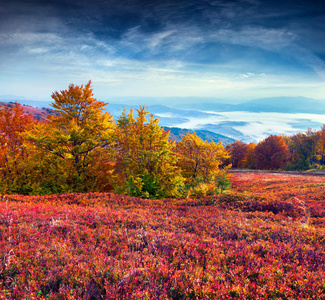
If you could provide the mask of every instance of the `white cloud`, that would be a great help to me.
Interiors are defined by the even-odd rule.
[[[150,49],[154,50],[156,48],[160,46],[167,41],[168,41],[168,38],[175,33],[175,30],[167,30],[169,31],[165,31],[158,33],[153,34],[148,40],[148,44],[150,48]]]
[[[240,77],[243,78],[248,78],[256,75],[254,74],[256,73],[247,72],[249,73],[241,74]]]
[[[176,30],[174,25],[172,26],[166,26],[166,28],[159,32],[155,32],[149,33],[141,31],[141,26],[137,26],[130,29],[123,35],[119,43],[119,47],[129,47],[134,51],[138,52],[145,51],[150,51],[151,53],[166,52],[174,52],[181,51],[187,49],[191,49],[192,46],[202,43],[204,40],[201,30],[199,30],[195,27],[183,27],[180,25]]]

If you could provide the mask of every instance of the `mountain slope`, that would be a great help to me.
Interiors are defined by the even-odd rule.
[[[213,140],[216,143],[220,142],[221,140],[224,145],[234,142],[235,140],[226,136],[218,134],[215,133],[207,130],[195,130],[185,129],[174,127],[162,127],[166,130],[170,130],[170,138],[175,139],[173,140],[177,141],[181,140],[182,136],[182,135],[186,135],[188,133],[193,134],[191,133],[196,132],[197,136],[201,138],[203,140],[209,141]]]

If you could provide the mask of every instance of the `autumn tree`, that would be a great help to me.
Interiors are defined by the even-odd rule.
[[[325,165],[325,125],[322,125],[321,129],[319,132],[319,137],[316,145],[317,159],[321,165]]]
[[[41,156],[43,155],[48,161],[48,163],[56,163],[49,166],[57,170],[65,177],[73,191],[88,191],[92,185],[90,177],[96,177],[96,173],[90,174],[89,170],[98,162],[98,151],[99,151],[110,144],[114,123],[110,114],[105,112],[105,103],[93,97],[93,91],[91,87],[91,80],[85,85],[79,85],[70,84],[68,90],[57,91],[52,94],[54,102],[51,106],[56,110],[57,116],[50,116],[46,122],[38,124],[26,134],[26,138],[31,142]]]
[[[246,145],[246,150],[245,157],[243,163],[243,167],[249,169],[254,169],[256,168],[256,164],[255,151],[256,144],[252,142]]]
[[[203,189],[207,188],[205,184],[214,182],[222,177],[225,180],[219,180],[218,184],[227,183],[227,177],[225,171],[230,166],[226,166],[222,169],[220,167],[225,160],[229,158],[229,152],[223,147],[222,142],[218,143],[204,141],[194,133],[183,135],[181,141],[178,142],[176,146],[176,152],[178,156],[178,164],[182,171],[182,174],[190,188],[197,189],[199,194],[201,194]]]
[[[169,132],[162,129],[159,125],[159,120],[152,115],[148,116],[148,112],[146,107],[143,106],[136,110],[136,115],[135,117],[132,109],[127,113],[125,109],[117,120],[117,127],[114,134],[115,142],[114,148],[115,152],[115,174],[117,179],[116,184],[116,191],[135,196],[148,197],[174,197],[179,196],[179,189],[182,184],[183,180],[179,169],[176,165],[176,157],[173,152],[174,142],[169,140]]]
[[[306,170],[310,168],[310,163],[311,151],[308,139],[305,133],[298,133],[286,138],[288,147],[289,149],[291,158],[290,161],[289,169],[296,170]]]
[[[231,163],[233,168],[240,168],[244,167],[246,154],[247,152],[247,144],[241,141],[236,141],[232,143],[231,143],[226,146],[226,148],[229,152],[231,159]]]
[[[25,114],[21,105],[17,103],[6,106],[0,110],[0,160],[1,182],[2,182],[1,187],[2,192],[9,192],[14,191],[19,192],[19,185],[15,184],[20,176],[21,176],[27,172],[20,165],[22,160],[27,160],[28,156],[27,150],[24,146],[24,139],[22,134],[30,128],[36,122],[30,114]]]
[[[247,144],[241,141],[236,141],[232,143],[227,145],[226,148],[229,152],[231,158],[230,161],[232,165],[233,168],[245,168],[252,169],[256,168],[255,147],[256,147],[255,143],[251,143]]]
[[[317,145],[320,138],[320,132],[309,128],[306,132],[307,143],[309,150],[310,153],[309,158],[309,162],[312,167],[316,162],[317,158],[316,159],[317,149]]]
[[[21,105],[18,103],[11,104],[11,103],[0,110],[0,140],[1,154],[4,158],[6,155],[13,154],[14,156],[21,155],[25,155],[22,147],[23,141],[22,133],[28,129],[34,122],[33,117],[29,114],[25,114]]]
[[[254,152],[256,161],[256,169],[281,169],[285,167],[288,161],[289,155],[289,151],[285,141],[281,136],[271,135],[256,145]]]

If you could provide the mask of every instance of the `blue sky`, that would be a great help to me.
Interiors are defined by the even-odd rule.
[[[48,100],[53,91],[67,88],[69,83],[82,84],[92,80],[95,96],[103,101],[122,96],[150,97],[212,97],[233,101],[278,96],[302,96],[325,100],[325,5],[318,1],[275,1],[243,0],[235,1],[213,0],[146,1],[104,0],[85,1],[63,0],[20,0],[0,1],[0,95],[18,95],[33,99]]]

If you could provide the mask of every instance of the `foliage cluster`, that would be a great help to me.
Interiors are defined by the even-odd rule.
[[[297,170],[320,169],[325,169],[325,125],[323,125],[319,131],[310,129],[304,133],[300,133],[290,136],[281,136],[271,135],[257,144],[253,143],[247,144],[241,141],[236,141],[226,146],[229,151],[231,156],[230,162],[234,168],[264,169],[269,170],[281,169],[286,170]]]
[[[0,110],[0,193],[44,194],[80,192],[106,192],[113,191],[138,197],[154,198],[179,197],[190,194],[218,193],[228,186],[229,181],[225,172],[227,166],[220,167],[228,157],[228,153],[220,143],[202,141],[196,134],[187,134],[177,146],[169,137],[169,133],[159,126],[159,120],[152,115],[148,116],[147,108],[143,106],[136,113],[123,111],[116,121],[105,110],[105,103],[94,98],[90,80],[85,86],[69,85],[69,89],[52,93],[54,114],[49,116],[45,121],[37,121],[30,115],[25,114],[22,107],[18,104]],[[210,185],[207,191],[204,185]]]
[[[233,190],[230,195],[216,195],[194,200],[198,203],[206,199],[211,205],[192,206],[189,201],[168,199],[150,200],[106,193],[72,194],[37,196],[10,195],[0,198],[0,253],[0,298],[7,299],[325,299],[325,208],[324,181],[322,177],[242,173],[231,176]],[[265,205],[274,201],[291,203],[295,197],[305,204],[305,210],[290,215],[289,211],[274,213]],[[258,211],[246,211],[225,205],[243,201],[253,201],[265,204],[264,208]],[[307,224],[306,216],[308,211],[312,212]]]

